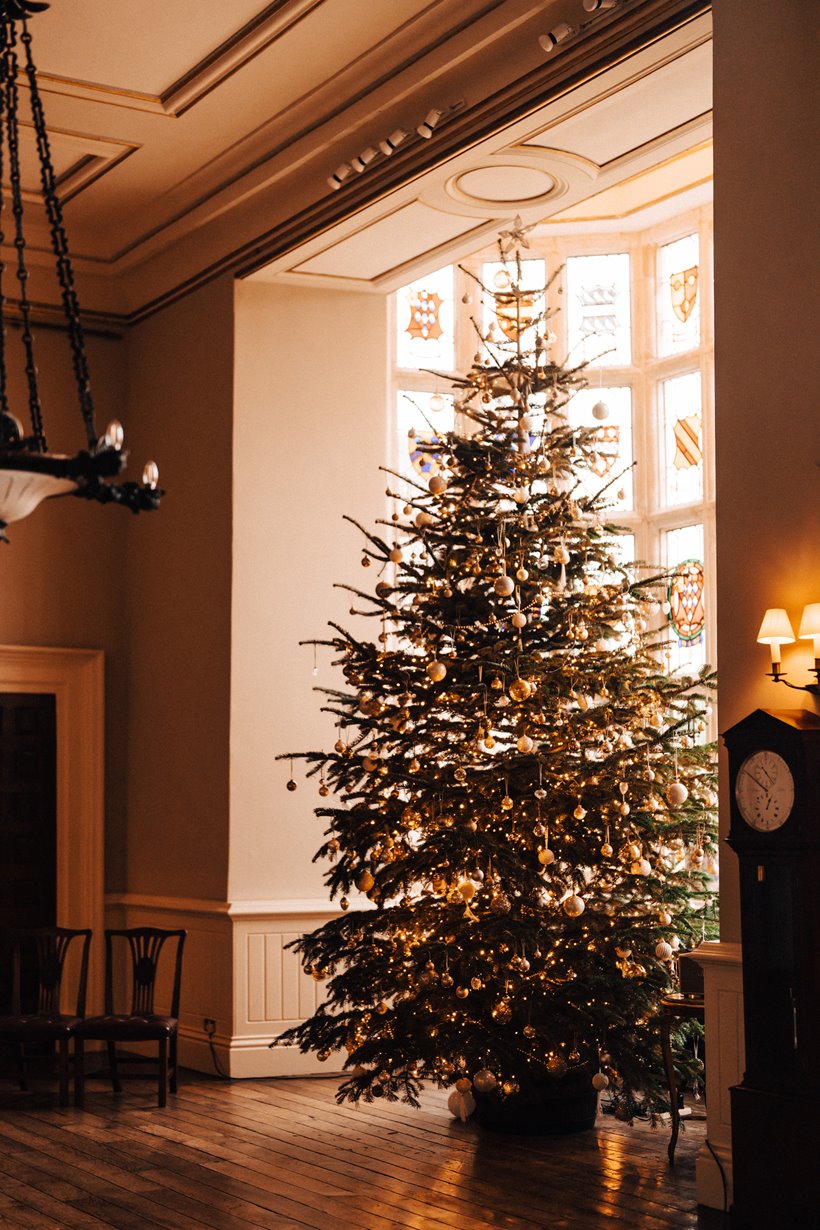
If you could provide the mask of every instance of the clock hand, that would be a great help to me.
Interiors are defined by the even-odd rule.
[[[769,787],[760,782],[759,779],[747,770],[747,775],[759,788],[763,792],[768,795],[769,791]]]

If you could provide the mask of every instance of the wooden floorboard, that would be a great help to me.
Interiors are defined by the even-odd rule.
[[[698,1230],[722,1230],[722,1217],[697,1213],[694,1181],[695,1157],[706,1133],[703,1122],[689,1122],[679,1141],[674,1170],[667,1163],[668,1128],[651,1129],[647,1123],[624,1124],[602,1115],[593,1131],[563,1138],[500,1136],[451,1119],[441,1091],[427,1091],[420,1112],[396,1103],[337,1107],[334,1080],[253,1080],[225,1082],[185,1072],[178,1092],[161,1111],[145,1086],[131,1085],[119,1096],[100,1082],[89,1083],[85,1109],[59,1108],[52,1094],[0,1088],[0,1226],[5,1230],[369,1230]]]

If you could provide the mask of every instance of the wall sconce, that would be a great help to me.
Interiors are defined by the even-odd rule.
[[[781,645],[795,642],[796,638],[787,611],[782,608],[771,608],[766,611],[757,637],[758,643],[768,644],[770,648],[772,669],[769,673],[774,682],[781,682],[796,690],[805,690],[820,697],[820,602],[806,605],[803,610],[799,627],[798,638],[813,640],[814,664],[813,670],[817,678],[817,683],[802,685],[788,683],[781,668]]]

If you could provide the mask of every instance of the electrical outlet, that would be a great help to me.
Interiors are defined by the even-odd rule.
[[[215,1033],[216,1027],[216,1023],[215,1019],[209,1018],[203,1018],[203,1028],[206,1035],[211,1036]]]

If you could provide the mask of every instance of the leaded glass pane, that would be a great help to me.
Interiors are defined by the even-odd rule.
[[[663,440],[663,476],[662,487],[664,502],[667,506],[699,502],[703,497],[703,436],[701,402],[701,378],[699,372],[691,372],[662,382],[660,399],[661,425]]]
[[[658,310],[660,355],[667,355],[698,347],[700,340],[700,328],[699,243],[697,234],[692,234],[659,248],[659,297]]]
[[[519,273],[514,262],[485,262],[482,269],[482,282],[495,298],[493,302],[485,300],[482,318],[482,326],[486,334],[502,343],[519,341],[523,351],[532,350],[538,329],[536,323],[545,309],[543,290],[546,280],[546,266],[544,260],[521,260],[519,292],[515,293],[514,282]]]
[[[454,271],[452,265],[418,279],[397,292],[397,366],[403,369],[421,369],[436,368],[452,370],[454,363]]]
[[[566,280],[568,323],[568,345],[570,362],[588,361],[591,365],[608,366],[629,364],[631,360],[630,270],[630,259],[627,252],[601,255],[568,257],[566,264]]]
[[[669,643],[666,649],[666,658],[669,669],[696,669],[705,663],[705,619],[704,528],[702,524],[694,524],[667,531],[664,536],[665,564],[670,576],[666,605],[669,622]]]
[[[437,448],[440,436],[452,430],[454,425],[454,401],[450,394],[409,391],[399,391],[397,411],[398,449],[398,471],[417,481],[425,481],[438,471]]]
[[[607,498],[615,509],[624,510],[633,509],[633,470],[632,394],[629,386],[591,387],[578,392],[569,403],[568,417],[573,426],[593,427],[596,433],[594,454],[590,457],[589,468],[581,471],[580,494],[591,495],[598,492],[609,483]]]

